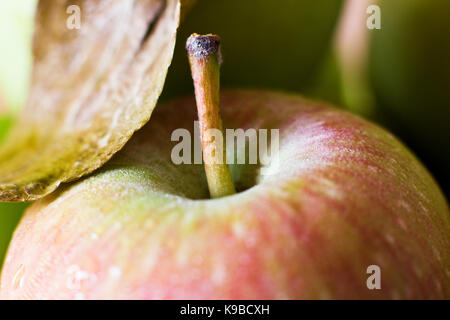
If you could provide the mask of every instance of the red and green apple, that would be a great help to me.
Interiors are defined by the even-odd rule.
[[[201,125],[210,126],[218,109],[217,60],[207,58],[202,62],[191,62],[196,90],[196,101],[191,97],[182,98],[157,108],[151,122],[133,136],[129,143],[102,168],[86,178],[65,186],[34,204],[28,209],[13,238],[2,274],[0,298],[55,299],[313,299],[383,298],[387,299],[450,298],[450,214],[446,200],[430,174],[402,143],[382,128],[349,113],[294,95],[270,91],[224,91],[221,96],[223,128],[278,128],[280,133],[278,156],[279,166],[272,163],[261,166],[231,164],[230,171],[237,193],[210,199],[210,180],[215,178],[199,164],[173,164],[171,132],[182,127],[193,133],[197,109],[212,108],[198,114]],[[368,267],[379,266],[381,288],[371,290],[367,285]]]

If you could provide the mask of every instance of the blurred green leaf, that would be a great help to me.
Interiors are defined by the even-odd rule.
[[[0,203],[0,271],[2,265],[7,248],[11,239],[12,234],[16,227],[23,213],[29,204],[27,203]]]

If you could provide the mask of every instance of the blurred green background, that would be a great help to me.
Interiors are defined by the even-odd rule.
[[[191,32],[216,33],[222,37],[224,58],[222,73],[222,87],[256,87],[298,92],[308,96],[330,102],[377,122],[393,132],[411,148],[430,170],[448,195],[450,194],[450,84],[450,0],[445,0],[278,0],[201,0],[185,18],[178,36],[175,55],[164,89],[162,99],[194,92],[184,47],[185,40]],[[35,0],[0,1],[0,143],[25,103],[31,65],[31,35]],[[27,204],[4,204],[0,205],[0,257],[1,261],[14,228]],[[367,7],[372,4],[378,5],[381,11],[381,29],[370,30],[366,27]]]
[[[1,267],[5,253],[13,231],[19,220],[23,212],[28,204],[24,203],[0,203],[0,267]],[[0,143],[10,126],[12,122],[13,117],[9,113],[0,115]]]
[[[31,40],[32,34],[33,18],[36,2],[35,0],[24,0],[4,1],[0,1],[0,143],[13,123],[26,101],[26,95],[29,85],[29,78],[31,67]],[[13,231],[28,204],[22,203],[0,203],[0,268]]]
[[[379,2],[382,12],[382,29],[374,34],[370,44],[370,84],[373,89],[377,110],[384,118],[389,119],[388,126],[410,146],[434,174],[448,194],[450,190],[450,29],[450,0],[384,0]]]
[[[447,197],[450,193],[450,12],[450,0],[348,0],[343,10],[335,41],[335,45],[324,68],[324,76],[317,81],[323,85],[327,83],[329,92],[340,86],[340,93],[335,102],[353,112],[358,113],[384,126],[400,138],[423,162],[441,186]],[[372,30],[365,28],[366,20],[371,15],[366,12],[367,7],[375,3],[380,10],[381,28]],[[317,91],[320,96],[326,91]]]
[[[197,5],[193,7],[180,27],[174,57],[163,92],[163,98],[193,93],[193,86],[185,48],[186,39],[193,33],[214,33],[221,36],[223,60],[221,71],[221,86],[225,87],[252,88],[256,87],[294,91],[302,91],[307,87],[328,51],[343,0],[283,0],[279,1],[267,0],[198,0]]]

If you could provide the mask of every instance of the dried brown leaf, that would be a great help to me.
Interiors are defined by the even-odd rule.
[[[69,29],[66,25],[69,14],[65,11],[70,4],[62,0],[41,0],[38,6],[33,50],[34,64],[30,94],[25,112],[0,149],[0,201],[27,201],[37,199],[53,191],[62,182],[73,180],[89,173],[99,167],[124,145],[134,132],[145,124],[149,119],[161,92],[172,57],[180,14],[180,0],[121,0],[109,1],[87,0],[74,1],[81,9],[81,29]]]

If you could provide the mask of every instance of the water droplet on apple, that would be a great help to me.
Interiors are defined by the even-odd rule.
[[[109,276],[113,278],[117,278],[121,277],[122,273],[122,269],[120,267],[116,266],[111,266],[108,271]]]
[[[97,240],[99,238],[98,233],[97,235],[94,231],[91,235],[91,239],[93,240]]]
[[[86,286],[93,282],[97,281],[97,276],[94,274],[87,271],[83,270],[77,265],[70,265],[66,271],[67,275],[68,273],[68,278],[66,283],[66,287],[71,290],[79,290],[84,286]]]
[[[397,222],[401,228],[405,231],[407,231],[407,229],[408,229],[406,224],[402,218],[398,217],[397,218]]]
[[[394,245],[395,243],[395,239],[391,234],[387,234],[386,233],[385,238],[391,245]]]

